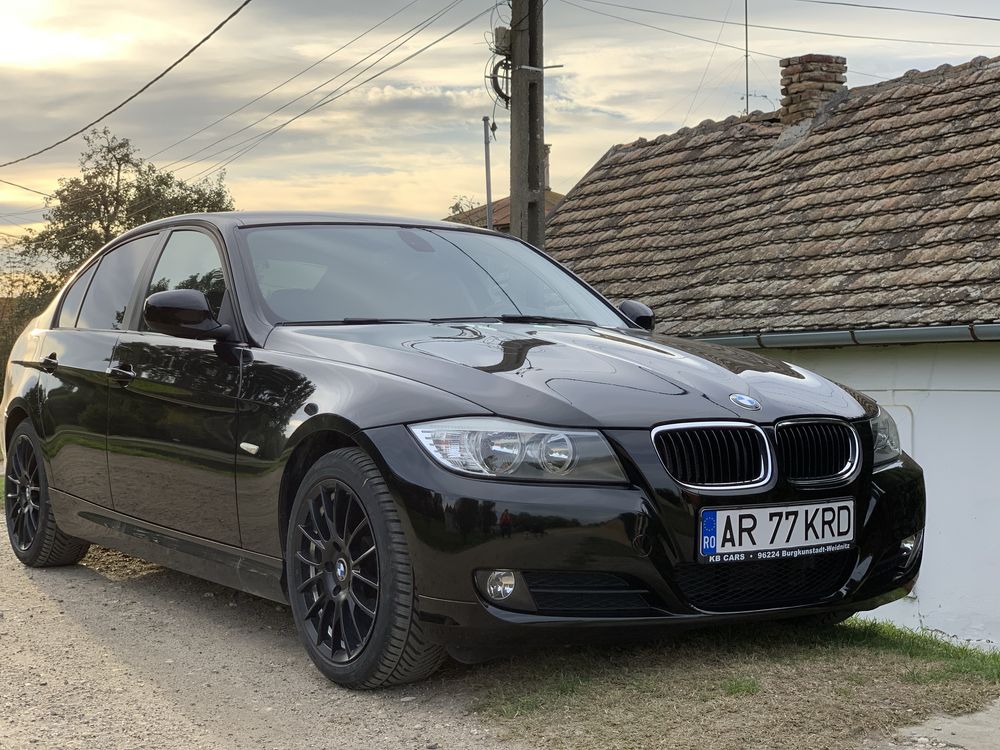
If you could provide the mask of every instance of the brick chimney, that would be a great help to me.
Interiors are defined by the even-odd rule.
[[[823,106],[839,92],[846,90],[847,60],[843,57],[817,54],[810,54],[780,60],[779,64],[782,70],[781,87],[782,96],[780,115],[782,124],[791,125],[813,118]]]

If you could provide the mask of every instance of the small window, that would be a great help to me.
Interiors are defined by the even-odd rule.
[[[97,266],[96,262],[82,274],[78,278],[66,292],[63,298],[57,328],[75,328],[83,299]]]
[[[208,235],[197,231],[183,230],[172,232],[154,270],[146,296],[157,292],[180,289],[192,289],[201,291],[205,294],[214,313],[218,316],[226,289],[221,262],[215,243]]]
[[[110,329],[119,330],[124,328],[130,301],[140,272],[156,242],[156,234],[139,238],[122,244],[103,256],[82,305],[77,323],[77,328],[104,330]]]

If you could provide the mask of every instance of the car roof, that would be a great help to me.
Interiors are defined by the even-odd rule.
[[[367,224],[475,231],[496,234],[480,228],[452,222],[393,216],[386,216],[350,213],[291,211],[232,211],[228,212],[194,213],[164,218],[134,228],[123,234],[122,238],[185,223],[209,223],[221,228],[306,224]]]

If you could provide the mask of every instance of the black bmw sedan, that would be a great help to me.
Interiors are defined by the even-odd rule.
[[[800,368],[750,353],[652,334],[653,313],[638,301],[613,305],[544,254],[508,236],[450,224],[329,214],[229,213],[164,219],[127,232],[93,256],[16,342],[4,376],[5,520],[13,552],[27,566],[75,564],[94,542],[289,605],[303,644],[320,670],[338,684],[367,688],[419,679],[434,671],[448,653],[467,662],[532,641],[713,622],[793,617],[829,625],[907,594],[916,579],[921,557],[925,502],[922,470],[900,450],[895,423],[870,398]]]

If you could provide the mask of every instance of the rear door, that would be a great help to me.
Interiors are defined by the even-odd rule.
[[[40,433],[49,462],[49,481],[52,487],[105,507],[112,507],[106,451],[106,435],[108,412],[108,369],[117,339],[130,314],[133,295],[140,273],[157,242],[158,234],[154,233],[121,244],[103,255],[78,275],[63,297],[54,327],[45,336],[41,346]]]
[[[240,542],[235,493],[236,401],[240,375],[239,359],[232,345],[178,338],[150,331],[140,317],[133,330],[121,333],[113,355],[109,407],[108,462],[115,510],[172,529],[237,546]],[[232,323],[232,306],[221,248],[212,234],[195,228],[171,229],[141,299],[155,292],[182,288],[203,290],[222,321]]]

